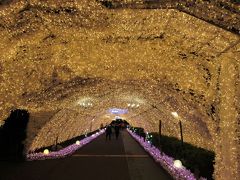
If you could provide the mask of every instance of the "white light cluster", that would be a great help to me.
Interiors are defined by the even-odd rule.
[[[172,115],[176,118],[178,118],[179,117],[177,112],[171,112]]]
[[[78,105],[85,107],[92,107],[94,105],[91,103],[81,103]]]
[[[88,107],[92,107],[93,106],[92,99],[90,98],[84,98],[80,99],[77,103],[79,105],[86,108]]]
[[[137,108],[141,105],[133,103],[129,103],[126,105],[130,108]]]

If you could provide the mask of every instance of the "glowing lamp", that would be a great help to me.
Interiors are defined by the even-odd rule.
[[[42,152],[46,155],[50,154],[49,153],[49,150],[47,149],[46,149]]]
[[[178,118],[178,113],[176,112],[171,112],[172,115],[176,118]]]
[[[76,143],[76,145],[80,145],[80,141],[77,140]]]
[[[179,160],[175,160],[174,163],[174,167],[178,168],[182,168],[183,166],[182,167],[182,162]]]

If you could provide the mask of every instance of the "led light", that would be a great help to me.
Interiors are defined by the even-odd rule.
[[[176,118],[178,118],[179,117],[177,112],[171,112],[172,115]]]
[[[46,155],[50,154],[49,153],[49,150],[47,149],[45,149],[43,153]]]
[[[196,179],[194,176],[194,174],[183,166],[180,160],[175,160],[174,162],[173,158],[163,153],[161,153],[161,151],[153,145],[150,144],[149,141],[145,141],[139,136],[131,131],[132,130],[127,129],[127,130],[133,138],[139,142],[144,148],[154,159],[157,163],[158,163],[166,170],[171,174],[171,176],[176,178],[177,179],[187,179],[192,180]],[[206,179],[202,177],[201,177],[200,179]],[[172,169],[175,167],[176,167],[174,170]]]
[[[76,143],[76,145],[80,145],[80,141],[77,140]]]
[[[174,163],[174,167],[178,168],[182,168],[183,166],[182,167],[182,162],[179,160],[175,160]]]
[[[93,140],[97,137],[105,132],[105,130],[102,130],[96,133],[95,132],[95,136],[86,137],[80,141],[76,141],[75,143],[68,146],[60,150],[50,154],[48,149],[45,149],[43,153],[28,153],[27,156],[27,160],[29,161],[38,160],[53,159],[62,158],[68,156],[68,155],[73,153],[80,148],[85,145],[92,141]],[[82,146],[76,146],[76,144],[79,145],[81,144]]]
[[[108,110],[109,113],[118,115],[119,113],[119,115],[122,114],[127,114],[128,112],[128,110],[126,109],[114,108],[112,108]]]

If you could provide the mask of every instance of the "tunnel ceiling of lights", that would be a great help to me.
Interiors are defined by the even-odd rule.
[[[18,1],[1,7],[0,14],[0,103],[1,125],[9,115],[11,110],[18,108],[30,111],[29,136],[29,149],[33,150],[40,147],[53,144],[57,136],[62,141],[98,128],[101,123],[105,124],[111,122],[116,116],[125,119],[135,126],[141,126],[150,132],[158,132],[158,122],[162,119],[163,127],[163,134],[179,137],[178,126],[179,118],[183,123],[185,141],[209,149],[213,149],[213,143],[217,135],[218,121],[216,114],[217,93],[219,72],[219,62],[221,58],[235,59],[239,66],[240,52],[239,35],[230,32],[189,15],[174,9],[109,9],[94,0],[70,1],[45,1],[32,0],[28,1]],[[178,112],[178,119],[173,116],[171,112]]]

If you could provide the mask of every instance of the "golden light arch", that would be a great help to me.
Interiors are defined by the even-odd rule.
[[[36,0],[26,1],[20,0],[2,8],[0,12],[0,94],[1,98],[0,105],[1,125],[7,117],[11,109],[22,108],[28,109],[31,114],[30,124],[28,132],[29,141],[33,140],[38,131],[60,110],[67,108],[73,94],[79,91],[83,97],[92,95],[95,89],[101,88],[101,92],[108,91],[111,87],[123,81],[130,83],[136,81],[150,92],[158,91],[156,98],[150,93],[146,95],[153,102],[158,102],[162,93],[167,94],[159,88],[152,88],[156,84],[163,86],[169,96],[169,103],[160,107],[167,113],[160,115],[167,119],[170,112],[177,109],[174,105],[182,107],[178,112],[184,119],[194,122],[200,122],[199,127],[205,123],[214,141],[213,149],[216,153],[215,178],[220,179],[234,178],[239,177],[240,167],[238,162],[239,156],[239,106],[240,89],[239,76],[239,47],[239,34],[234,34],[176,9],[107,9],[97,2],[92,0],[76,1],[40,1]],[[155,121],[155,113],[149,111],[152,118],[151,122]],[[174,98],[175,94],[180,104],[175,104]],[[188,109],[192,106],[197,112]],[[236,20],[237,15],[230,18]],[[139,91],[133,86],[133,91]],[[144,120],[149,115],[146,113]]]
[[[129,112],[121,116],[135,126],[141,125],[146,131],[153,132],[158,132],[158,123],[161,119],[163,123],[163,130],[164,134],[171,136],[179,137],[178,122],[171,114],[172,111],[178,111],[181,116],[181,120],[184,125],[184,135],[186,141],[195,145],[211,150],[213,149],[214,133],[214,129],[209,129],[210,125],[206,124],[203,118],[203,112],[196,108],[187,107],[187,103],[182,102],[181,99],[177,93],[169,96],[168,92],[163,85],[154,85],[148,82],[146,86],[152,86],[152,90],[150,90],[141,83],[135,82],[128,83],[104,81],[102,79],[102,87],[98,82],[98,88],[92,87],[92,92],[87,95],[83,96],[81,92],[76,93],[70,97],[65,102],[61,102],[62,105],[55,107],[60,110],[50,119],[48,123],[44,125],[34,140],[29,150],[33,150],[40,147],[54,144],[57,136],[60,143],[72,137],[74,137],[89,131],[91,125],[91,130],[95,130],[99,128],[101,123],[105,124],[110,122],[114,119],[116,115],[109,113],[109,109],[116,108],[127,109]],[[72,136],[67,133],[72,133],[76,130]],[[135,106],[131,108],[131,104],[135,104]],[[194,130],[195,136],[191,135]],[[180,107],[176,106],[177,103]],[[68,124],[73,124],[69,126]]]

